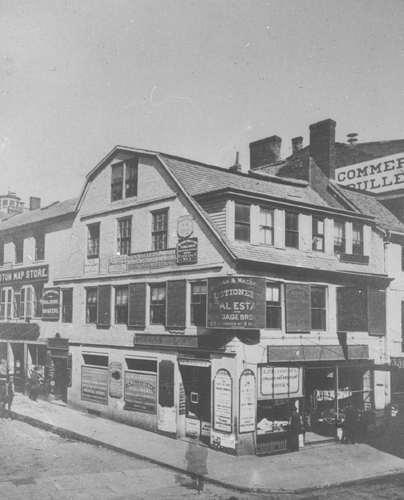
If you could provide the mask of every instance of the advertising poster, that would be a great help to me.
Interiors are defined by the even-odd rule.
[[[108,370],[104,368],[99,368],[84,366],[82,368],[81,393],[81,399],[87,401],[108,405]]]
[[[116,362],[110,362],[109,367],[109,393],[110,397],[121,398],[123,393],[123,374],[122,363]]]
[[[239,417],[239,432],[242,433],[255,431],[256,399],[256,381],[254,373],[250,370],[245,370],[240,377],[240,395],[239,402],[240,406]]]
[[[214,380],[214,429],[226,432],[231,432],[232,428],[232,380],[228,371],[221,368],[217,373]]]
[[[157,375],[155,374],[132,372],[125,372],[125,410],[133,410],[151,413],[156,413],[157,409],[156,395],[157,391]]]

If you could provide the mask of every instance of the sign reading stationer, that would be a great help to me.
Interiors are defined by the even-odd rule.
[[[264,278],[260,278],[244,276],[234,277],[217,277],[208,279],[208,309],[207,328],[233,328],[258,329],[265,328],[266,302],[266,282]]]

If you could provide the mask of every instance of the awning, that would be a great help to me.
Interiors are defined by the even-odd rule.
[[[13,341],[18,340],[37,340],[40,334],[39,325],[32,323],[14,323],[9,322],[5,323],[0,323],[0,339]]]
[[[268,356],[268,362],[285,362],[290,361],[297,362],[320,361],[343,361],[346,359],[343,352],[341,345],[307,346],[267,346]],[[369,350],[367,345],[358,345],[356,346],[347,346],[348,360],[368,359],[369,355]]]

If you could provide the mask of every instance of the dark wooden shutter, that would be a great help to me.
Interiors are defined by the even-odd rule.
[[[21,313],[21,287],[14,287],[13,291],[13,295],[14,317],[20,317]]]
[[[311,298],[310,285],[306,284],[299,284],[289,283],[285,285],[286,299],[286,330],[288,333],[297,332],[310,332],[311,328]]]
[[[368,331],[368,314],[367,289],[358,287],[341,287],[337,289],[337,328],[339,332],[346,332],[359,331],[364,332]]]
[[[99,285],[98,288],[98,293],[97,324],[101,326],[109,326],[111,323],[111,285]]]
[[[386,331],[386,294],[384,290],[380,290],[369,288],[369,334],[379,336],[385,335]]]
[[[174,406],[174,363],[168,360],[164,360],[159,363],[159,404],[163,407],[168,407],[170,408]]]
[[[143,283],[133,283],[129,284],[129,326],[136,327],[144,327],[146,318],[146,283],[142,282]]]
[[[185,328],[186,320],[186,280],[179,280],[177,281],[169,281],[167,284],[167,299],[166,326],[169,328],[174,327],[181,328]]]

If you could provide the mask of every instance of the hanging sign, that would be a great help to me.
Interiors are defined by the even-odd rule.
[[[55,321],[59,320],[60,296],[60,289],[58,288],[43,289],[42,306],[42,320]]]
[[[214,381],[214,429],[219,431],[232,432],[232,380],[228,370],[222,369],[217,372]]]
[[[260,388],[258,398],[261,399],[280,399],[292,397],[303,397],[302,376],[302,368],[298,367],[285,367],[263,366],[260,369]]]
[[[255,376],[252,370],[247,369],[241,374],[240,381],[240,390],[239,403],[240,407],[239,412],[239,432],[242,433],[255,431],[255,426],[256,404],[255,406],[256,397]]]

